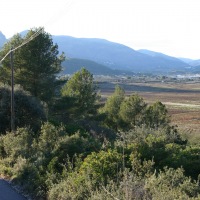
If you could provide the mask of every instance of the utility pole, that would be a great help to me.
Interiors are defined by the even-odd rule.
[[[13,49],[11,46],[10,57],[11,73],[11,131],[14,132],[15,130],[15,120],[14,105],[14,72],[13,57]]]

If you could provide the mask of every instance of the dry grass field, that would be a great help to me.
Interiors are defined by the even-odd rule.
[[[169,113],[171,117],[171,122],[173,125],[177,125],[179,130],[188,138],[194,142],[198,139],[200,139],[200,81],[181,81],[177,82],[169,81],[164,82],[162,81],[133,81],[135,80],[129,81],[119,81],[113,80],[115,81],[104,82],[100,82],[99,87],[102,97],[106,98],[111,95],[114,90],[115,85],[117,84],[124,88],[127,96],[133,93],[137,93],[144,98],[145,102],[150,104],[157,101],[161,101],[168,109]]]

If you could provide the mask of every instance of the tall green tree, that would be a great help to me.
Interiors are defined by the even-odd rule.
[[[117,85],[113,94],[107,100],[105,104],[105,105],[101,111],[106,115],[105,123],[106,123],[108,127],[110,127],[115,130],[118,130],[119,126],[120,128],[121,119],[119,114],[120,110],[120,107],[125,98],[125,92],[121,87]]]
[[[10,86],[11,77],[10,79],[11,75],[10,60],[10,56],[8,55],[3,61],[0,66],[0,83],[1,81],[4,85],[9,84]],[[11,47],[16,47],[23,43],[24,40],[23,39],[20,34],[16,34],[6,43],[5,43],[0,52],[0,59],[1,59],[10,51]],[[19,62],[20,57],[20,53],[21,49],[19,49],[13,54],[15,54],[14,63],[13,61],[15,68],[15,77],[18,70],[17,70],[19,66],[20,60]]]
[[[17,49],[14,53],[15,82],[16,84],[20,84],[25,90],[30,92],[31,94],[45,102],[49,102],[52,98],[58,85],[58,81],[56,80],[56,76],[61,70],[61,64],[64,58],[63,54],[58,58],[59,50],[58,52],[58,47],[55,43],[54,45],[51,35],[47,33],[43,30],[38,36],[20,48]],[[11,46],[15,47],[21,44],[33,35],[39,31],[39,29],[31,29],[24,38],[18,34],[14,36],[11,40],[4,45],[3,50],[0,55],[2,58],[10,48]],[[10,66],[9,55],[2,64],[3,69],[0,71],[1,75],[0,76],[4,76],[3,83],[10,83]]]
[[[91,113],[95,112],[95,106],[99,98],[99,96],[97,93],[97,87],[94,82],[93,76],[89,71],[84,68],[81,69],[81,70],[75,73],[63,87],[61,91],[62,96],[70,98],[74,100],[73,102],[73,106],[75,106],[75,111],[80,117],[84,117]]]
[[[119,111],[120,116],[125,123],[127,123],[127,124],[126,128],[130,127],[129,128],[143,124],[144,113],[146,106],[146,104],[143,99],[139,95],[135,94],[133,95],[132,95],[123,101],[120,107],[120,113]]]
[[[146,112],[145,119],[145,123],[148,127],[155,128],[159,128],[157,127],[169,125],[170,119],[167,109],[165,105],[158,101],[148,107],[147,106]]]

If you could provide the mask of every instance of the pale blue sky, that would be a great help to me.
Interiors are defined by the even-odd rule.
[[[68,35],[76,37],[101,38],[107,39],[114,42],[118,42],[127,45],[134,49],[147,49],[162,52],[172,56],[193,58],[194,59],[200,59],[200,0],[55,0],[1,0],[0,15],[0,30],[9,38],[14,34],[33,27],[44,26],[46,31],[53,35]]]

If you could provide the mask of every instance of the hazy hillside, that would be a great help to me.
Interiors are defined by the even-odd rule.
[[[188,58],[184,58],[180,57],[177,59],[179,59],[188,64],[189,64],[195,60]]]
[[[178,58],[188,64],[192,67],[197,67],[197,69],[200,65],[200,59],[194,60],[195,59],[182,58]]]
[[[6,38],[4,34],[0,31],[0,49],[6,41]]]
[[[117,71],[118,70],[129,71],[135,73],[141,72],[144,73],[155,73],[180,72],[184,71],[190,67],[189,58],[188,63],[182,59],[178,59],[164,54],[147,50],[142,50],[136,51],[126,46],[121,44],[108,41],[103,39],[89,38],[76,38],[68,36],[53,36],[53,41],[58,44],[60,52],[64,51],[67,57],[71,58],[84,59],[82,60],[68,60],[68,67],[70,72],[74,72],[75,67],[79,68],[85,64],[85,67],[89,67],[91,72],[95,74],[102,74],[109,73],[107,74],[122,73]],[[0,31],[0,48],[6,42],[6,38]],[[199,60],[191,62],[195,62],[191,66],[196,66],[200,64]],[[23,31],[20,35],[24,35],[28,31]],[[70,65],[72,65],[74,69],[70,69]],[[90,61],[96,62],[92,64]]]
[[[91,60],[107,66],[113,69],[125,69],[134,70],[134,64],[136,68],[145,67],[148,63],[148,59],[142,54],[135,51],[130,48],[123,45],[107,41],[108,40],[98,39],[75,38],[67,36],[66,36],[53,36],[54,41],[58,44],[60,51],[64,51],[68,57],[74,58],[78,58]],[[143,62],[140,61],[143,60]]]
[[[171,70],[175,69],[173,70],[183,70],[185,68],[189,67],[189,64],[185,62],[180,59],[170,56],[164,54],[159,52],[156,52],[144,49],[140,49],[142,50],[138,50],[138,52],[148,55],[156,59],[157,59],[157,60],[161,65],[162,68],[163,66],[167,67],[167,69]]]
[[[196,65],[198,66],[192,66],[190,72],[195,74],[198,73],[199,75],[200,71],[200,65]]]
[[[129,70],[135,72],[167,72],[179,70],[185,70],[183,69],[189,66],[189,65],[175,58],[169,57],[172,59],[167,59],[163,56],[157,57],[153,57],[152,55],[148,55],[134,50],[124,45],[116,43],[101,39],[77,38],[66,36],[53,36],[54,42],[58,44],[60,51],[64,51],[68,57],[73,58],[78,58],[91,60],[96,62],[107,66],[113,69],[118,69]]]
[[[190,65],[195,67],[200,65],[200,59],[196,60],[194,60],[189,63]]]
[[[126,71],[118,70],[114,70],[101,64],[99,64],[93,61],[89,60],[82,59],[70,58],[63,62],[62,67],[63,65],[63,69],[62,73],[65,74],[72,74],[79,70],[83,67],[85,68],[93,74],[96,75],[111,75],[115,74],[116,75],[124,73],[126,73]]]

